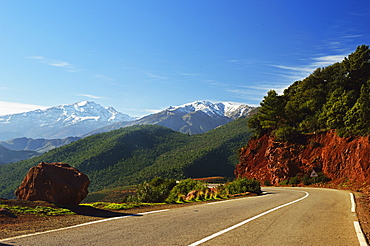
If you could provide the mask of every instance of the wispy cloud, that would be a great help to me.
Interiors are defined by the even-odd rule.
[[[110,99],[110,98],[98,96],[96,96],[88,94],[75,94],[78,96],[86,97],[94,99]]]
[[[4,115],[21,113],[31,111],[38,109],[45,109],[49,107],[44,106],[27,104],[15,102],[12,102],[0,101],[0,115]]]
[[[261,93],[255,93],[255,91],[253,90],[251,90],[239,88],[240,89],[230,89],[226,91],[235,94],[236,97],[241,98],[246,100],[250,100],[258,102],[261,101],[261,100],[266,93],[267,92]]]
[[[219,82],[215,80],[202,80],[200,81],[204,82],[209,85],[213,86],[222,87],[226,87],[230,86],[230,84]]]
[[[72,72],[78,72],[79,70],[74,67],[71,63],[57,59],[52,59],[46,58],[42,56],[31,56],[26,58],[31,59],[39,61],[41,63],[43,63],[52,66],[63,68],[67,69],[67,71]]]
[[[148,72],[145,72],[145,73],[148,77],[153,78],[164,80],[168,79],[168,77],[166,76],[156,74]]]
[[[291,80],[291,83],[297,80],[301,80],[308,76],[310,74],[316,69],[319,67],[324,67],[328,66],[337,62],[341,62],[347,55],[341,54],[343,55],[330,55],[322,56],[314,58],[311,58],[309,63],[305,65],[297,66],[272,65],[270,66],[275,67],[281,69],[280,73],[277,74]]]
[[[178,73],[179,75],[186,76],[194,77],[201,76],[200,74],[194,73],[179,72]]]
[[[103,80],[107,80],[111,81],[115,79],[101,74],[97,74],[93,76],[95,77],[95,78]]]
[[[246,58],[242,59],[232,59],[226,60],[226,63],[232,64],[235,68],[239,70],[242,69],[248,68],[256,64],[258,62],[256,61],[251,59],[247,59]]]

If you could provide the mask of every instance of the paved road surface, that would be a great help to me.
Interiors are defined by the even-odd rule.
[[[0,243],[7,245],[194,245],[282,245],[359,245],[354,226],[355,215],[351,211],[351,203],[349,193],[345,191],[322,189],[300,188],[264,188],[266,195],[190,206],[134,216],[128,216],[102,222],[72,228],[7,240],[0,240]]]

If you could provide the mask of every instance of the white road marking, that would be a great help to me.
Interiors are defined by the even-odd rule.
[[[350,193],[350,198],[352,207],[351,205],[351,212],[355,213],[356,211],[356,205],[354,197],[354,194],[352,193]]]
[[[13,237],[12,238],[0,239],[0,242],[14,240],[27,237],[43,234],[60,231],[89,225],[104,222],[114,220],[121,219],[134,216],[140,215],[144,215],[153,213],[164,212],[170,210],[168,209],[163,209],[165,210],[160,210],[152,211],[141,213],[129,215],[126,215],[117,217],[113,217],[105,219],[88,222],[81,224],[76,225],[62,228],[40,232],[24,235]]]
[[[360,244],[360,246],[368,246],[367,242],[366,241],[365,237],[363,233],[359,223],[358,221],[354,221],[354,225],[356,232],[358,240]]]
[[[308,197],[309,195],[309,193],[307,192],[303,192],[307,194],[303,197],[293,201],[279,206],[262,213],[246,220],[239,223],[235,225],[218,232],[207,237],[191,244],[188,246],[195,246],[199,245],[216,237],[230,231],[239,227],[247,223],[265,215],[279,209],[295,203],[300,201]]]
[[[360,221],[354,221],[354,226],[358,240],[360,244],[360,246],[368,246],[364,235],[360,225],[359,222]],[[354,195],[353,193],[350,193],[351,207],[351,212],[356,213],[356,205]]]

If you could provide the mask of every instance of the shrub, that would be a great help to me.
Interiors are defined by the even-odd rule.
[[[310,185],[316,183],[325,183],[331,181],[331,179],[326,176],[323,172],[319,172],[318,175],[318,177],[314,178],[312,178],[308,175],[307,174],[302,177],[302,183],[305,185]]]
[[[232,182],[225,185],[224,189],[226,192],[226,194],[230,194],[230,195],[234,194],[238,194],[243,193],[250,192],[258,194],[262,192],[261,191],[260,182],[256,180],[252,179],[240,178]]]
[[[176,181],[171,179],[165,179],[157,177],[155,177],[148,183],[149,182],[144,182],[138,185],[137,189],[136,194],[135,196],[131,196],[126,199],[126,201],[131,202],[140,202],[155,203],[159,203],[164,202],[170,193],[171,189],[176,185]]]
[[[297,176],[290,178],[288,182],[289,185],[296,185],[300,183],[300,180],[298,176]]]
[[[190,179],[180,181],[176,186],[174,186],[165,202],[174,203],[179,202],[183,201],[182,197],[186,195],[191,191],[196,190],[204,192],[207,188],[206,184],[203,182]]]
[[[280,180],[279,185],[287,185],[289,181],[288,179],[286,180],[281,181]]]

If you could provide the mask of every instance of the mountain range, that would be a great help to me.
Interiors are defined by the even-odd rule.
[[[224,102],[214,103],[207,101],[198,101],[174,107],[174,105],[160,112],[137,119],[128,115],[118,112],[112,107],[106,108],[96,103],[87,101],[83,101],[77,103],[53,107],[43,110],[37,110],[19,114],[0,116],[0,145],[5,148],[0,148],[0,164],[15,162],[39,155],[54,148],[65,145],[82,138],[100,133],[107,132],[121,128],[136,125],[161,125],[186,134],[198,134],[203,133],[228,123],[236,119],[248,116],[253,107],[236,103]],[[9,140],[9,137],[16,137]]]
[[[73,136],[76,137],[84,137],[98,133],[105,132],[123,127],[134,125],[161,125],[183,133],[193,134],[197,134],[205,132],[227,123],[235,119],[246,116],[253,107],[245,105],[233,103],[214,103],[207,101],[199,101],[175,107],[170,107],[158,113],[149,115],[139,119],[130,116],[116,111],[113,107],[106,108],[94,102],[88,101],[83,101],[77,103],[53,107],[43,110],[36,110],[23,113],[0,116],[0,141],[4,141],[16,138],[51,139],[61,139]],[[18,148],[13,148],[3,145],[8,148],[15,150],[21,150]]]
[[[146,116],[134,121],[126,121],[120,122],[100,128],[88,133],[84,137],[95,134],[115,130],[124,127],[136,125],[159,125],[167,127],[173,130],[188,134],[198,134],[203,133],[228,123],[236,119],[248,116],[253,108],[253,107],[243,104],[227,102],[223,102],[213,103],[209,101],[196,101],[196,102],[185,104],[177,107],[172,106],[160,112]]]
[[[23,137],[32,138],[45,138],[49,139],[62,138],[73,136],[80,136],[98,128],[121,121],[132,121],[134,118],[117,111],[112,107],[106,108],[93,102],[83,101],[77,103],[48,108],[44,110],[40,109],[23,113],[0,116],[0,140],[6,140]]]

